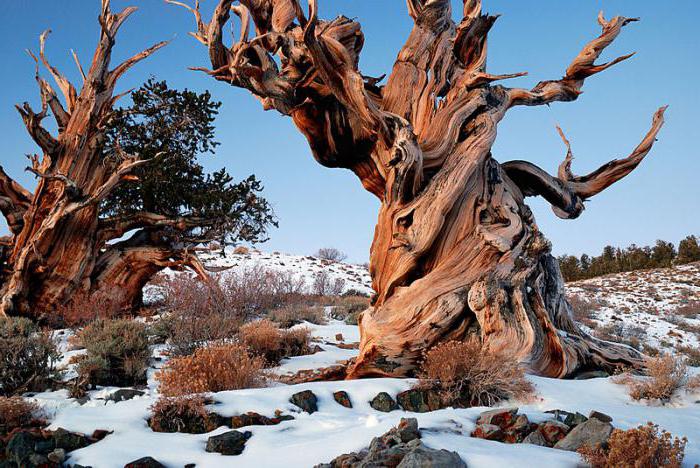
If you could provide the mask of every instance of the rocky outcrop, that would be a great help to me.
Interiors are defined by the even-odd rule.
[[[48,468],[61,467],[66,458],[66,453],[88,446],[98,440],[78,433],[71,432],[60,428],[54,431],[49,431],[37,429],[24,429],[9,435],[6,440],[0,440],[0,449],[5,448],[0,455],[0,465],[4,468],[28,468],[39,467]]]
[[[505,443],[524,443],[572,451],[576,451],[583,446],[598,447],[606,444],[614,428],[611,423],[612,417],[593,410],[587,417],[580,413],[572,413],[561,410],[547,411],[554,417],[539,424],[531,423],[525,414],[518,415],[518,408],[506,408],[486,411],[480,414],[475,428],[470,436]]]
[[[374,438],[367,449],[353,453],[341,455],[329,463],[317,465],[315,468],[375,467],[410,468],[466,468],[466,464],[461,459],[457,453],[444,450],[437,450],[425,446],[420,439],[420,434],[416,418],[402,418],[398,426],[379,437]]]

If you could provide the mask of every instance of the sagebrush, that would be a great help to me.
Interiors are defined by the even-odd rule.
[[[30,426],[39,417],[43,416],[38,406],[34,403],[17,396],[7,397],[0,396],[0,436],[7,434],[18,428]]]
[[[235,343],[216,345],[198,349],[192,355],[173,358],[167,362],[163,369],[156,374],[161,394],[169,397],[237,389],[261,387],[265,382],[265,377],[262,372],[264,367],[264,359],[257,356],[251,356],[244,345]]]
[[[618,429],[614,429],[606,446],[593,448],[586,446],[578,450],[584,460],[594,468],[605,468],[609,467],[622,468],[681,468],[687,439],[675,437],[664,430],[660,431],[658,426],[650,422],[645,425],[625,431]]]
[[[517,361],[510,355],[484,349],[478,338],[473,337],[465,341],[453,341],[438,345],[427,353],[421,367],[422,373],[418,386],[438,390],[444,400],[449,404],[456,404],[460,406],[490,406],[499,401],[513,398],[524,399],[529,398],[534,390],[532,384],[526,380],[524,371]]]
[[[86,350],[86,354],[78,358],[78,368],[79,380],[81,384],[127,386],[145,383],[150,354],[147,328],[143,323],[125,319],[108,320],[98,319],[79,331],[76,335],[76,339]]]
[[[205,407],[205,400],[198,396],[180,396],[176,397],[160,397],[150,408],[151,412],[151,416],[149,420],[149,426],[156,432],[183,432],[196,434],[205,433],[211,431],[217,427],[215,419],[210,416]]]
[[[54,371],[54,365],[59,355],[56,345],[49,332],[42,330],[27,318],[14,317],[16,318],[0,318],[0,395],[9,395],[18,394],[29,391],[41,391],[45,390]]]
[[[627,372],[615,377],[614,381],[628,386],[630,396],[636,400],[646,399],[667,402],[679,391],[700,388],[700,376],[690,377],[686,363],[683,359],[668,354],[646,358],[647,377],[635,377]]]
[[[248,350],[251,354],[263,358],[267,366],[277,365],[282,358],[309,354],[311,334],[308,328],[302,327],[280,330],[271,320],[263,319],[248,323],[240,328],[238,339]]]

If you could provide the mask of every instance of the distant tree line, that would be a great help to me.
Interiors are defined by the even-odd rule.
[[[607,245],[599,256],[591,256],[584,254],[579,257],[568,255],[559,256],[558,259],[563,276],[566,281],[571,281],[590,278],[608,274],[652,268],[663,268],[693,262],[700,261],[700,245],[695,235],[690,235],[679,242],[677,250],[672,242],[657,240],[655,245],[641,247],[633,244],[626,248],[619,248]]]

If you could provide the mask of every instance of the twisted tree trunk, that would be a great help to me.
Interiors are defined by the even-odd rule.
[[[309,0],[308,18],[297,0],[220,0],[210,22],[204,22],[197,7],[169,0],[194,12],[198,27],[193,36],[208,48],[212,69],[200,69],[220,81],[249,90],[264,106],[290,116],[308,140],[316,160],[325,166],[351,169],[366,189],[380,198],[381,207],[371,252],[370,270],[375,292],[369,309],[362,313],[360,354],[348,377],[412,375],[423,352],[442,342],[480,335],[486,349],[506,350],[541,375],[567,377],[583,370],[641,365],[641,355],[627,346],[599,341],[585,334],[572,320],[558,267],[523,198],[542,195],[560,218],[575,218],[583,212],[584,202],[633,170],[650,150],[663,121],[663,107],[656,113],[651,130],[628,158],[611,162],[585,177],[572,175],[570,148],[556,178],[524,160],[499,163],[491,154],[498,124],[512,107],[576,100],[585,79],[629,57],[624,56],[598,66],[594,61],[632,19],[617,16],[608,22],[600,15],[601,35],[589,42],[572,62],[561,80],[543,81],[530,90],[491,85],[495,81],[524,75],[493,75],[486,72],[486,37],[497,17],[481,14],[481,0],[465,0],[461,23],[452,22],[450,0],[408,0],[408,10],[415,23],[385,85],[378,85],[382,78],[363,77],[357,66],[364,39],[358,22],[343,17],[321,22],[316,0]],[[241,18],[241,35],[231,47],[224,45],[222,31],[232,11]],[[257,35],[248,37],[251,18]]]
[[[140,301],[142,287],[150,276],[162,268],[189,264],[201,267],[196,258],[186,252],[169,250],[158,230],[162,225],[182,230],[189,224],[185,219],[168,220],[161,216],[146,213],[129,219],[98,219],[99,204],[124,180],[134,180],[131,171],[146,161],[115,148],[110,152],[104,151],[105,127],[112,115],[114,103],[123,95],[113,95],[118,78],[135,64],[166,44],[162,41],[109,70],[111,55],[118,29],[136,8],[128,8],[117,14],[111,13],[109,0],[102,0],[100,39],[87,75],[75,58],[84,83],[79,92],[46,58],[44,48],[48,30],[41,35],[39,59],[32,55],[37,64],[36,77],[41,97],[41,112],[35,112],[27,102],[17,108],[30,135],[43,152],[43,156],[34,155],[28,169],[40,179],[34,194],[23,188],[0,168],[0,210],[7,219],[11,235],[0,239],[0,315],[23,315],[36,317],[68,301],[76,292],[87,293],[102,292],[108,295],[117,295],[128,307]],[[63,103],[49,83],[39,76],[40,60],[51,74],[63,95]],[[51,110],[59,135],[54,136],[42,126],[42,121]],[[110,243],[135,227],[145,231],[125,241]]]

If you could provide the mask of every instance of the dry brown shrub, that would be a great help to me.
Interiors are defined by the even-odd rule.
[[[206,283],[196,278],[185,275],[181,275],[168,281],[165,298],[165,304],[167,312],[152,328],[152,332],[168,342],[169,346],[168,352],[172,355],[179,356],[188,355],[211,342],[221,341],[233,338],[237,332],[238,328],[244,321],[244,313],[232,304],[223,290],[216,283]]]
[[[700,317],[700,300],[689,300],[675,310],[675,314],[683,316],[692,319]]]
[[[205,400],[197,396],[179,396],[177,397],[160,397],[150,408],[151,412],[151,416],[149,420],[149,426],[156,432],[183,432],[196,434],[209,432],[217,427],[216,421],[210,417],[205,407]]]
[[[592,328],[596,328],[597,324],[594,320],[595,316],[596,306],[593,301],[587,299],[578,295],[572,295],[567,298],[570,305],[571,305],[573,317],[576,321]]]
[[[17,396],[11,397],[4,397],[0,396],[0,435],[7,434],[17,428],[30,426],[41,414],[38,406],[34,403]]]
[[[245,255],[249,254],[250,250],[248,247],[242,246],[237,246],[232,253],[240,255]]]
[[[160,390],[161,394],[169,397],[210,392],[260,387],[264,385],[264,376],[262,372],[264,365],[263,359],[249,354],[245,346],[238,344],[223,344],[198,349],[190,356],[172,358],[156,376],[160,384]]]
[[[700,347],[695,347],[682,345],[676,347],[676,350],[686,356],[686,364],[690,366],[696,367],[700,367]]]
[[[418,386],[437,389],[445,401],[467,406],[490,406],[499,401],[514,398],[522,399],[530,397],[535,389],[525,377],[523,369],[513,357],[505,353],[485,350],[478,338],[473,337],[463,342],[454,341],[438,345],[428,352],[422,365],[422,376]]]
[[[308,306],[304,304],[296,304],[294,305],[288,305],[281,308],[271,310],[268,314],[269,319],[277,323],[283,328],[288,328],[306,321],[315,324],[325,324],[326,320],[323,307],[319,306]]]
[[[282,358],[307,354],[310,350],[310,331],[306,328],[295,328],[287,330],[280,330],[271,320],[263,319],[248,323],[240,328],[238,337],[240,342],[245,346],[252,355],[262,357],[268,366],[276,365]]]
[[[122,291],[115,289],[109,293],[101,292],[90,294],[86,292],[79,292],[74,295],[69,302],[58,307],[51,319],[56,321],[52,325],[58,327],[76,328],[84,326],[98,319],[113,319],[126,314],[129,308],[125,303],[126,294]]]
[[[618,468],[680,468],[684,457],[685,446],[687,441],[685,437],[680,439],[663,430],[659,433],[659,427],[650,422],[646,425],[625,431],[616,428],[612,433],[606,448],[593,448],[586,446],[578,450],[587,463],[596,468],[614,467]]]
[[[636,400],[647,399],[665,402],[669,401],[673,395],[682,390],[693,390],[700,386],[700,379],[696,377],[689,377],[687,366],[683,360],[668,354],[663,354],[656,357],[647,358],[646,363],[648,378],[643,379],[633,376],[627,372],[615,377],[614,382],[629,386],[629,395]]]

